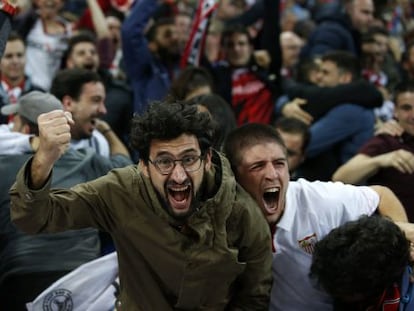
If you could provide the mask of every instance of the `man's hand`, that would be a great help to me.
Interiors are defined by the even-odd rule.
[[[55,110],[48,113],[42,114],[38,117],[39,137],[39,147],[33,159],[31,166],[29,186],[33,189],[38,189],[43,186],[52,170],[54,164],[66,150],[69,146],[71,138],[70,127],[74,122],[70,113],[59,110]]]
[[[69,112],[65,112],[61,110],[57,110],[42,114],[38,117],[39,135],[39,144],[38,153],[42,154],[44,160],[50,163],[55,163],[66,150],[69,146],[71,138],[70,129],[70,125],[74,123],[71,115]]]
[[[271,62],[271,58],[269,52],[266,50],[257,50],[253,53],[255,61],[258,65],[264,68],[268,68],[269,67]]]
[[[291,101],[284,105],[281,112],[282,112],[283,116],[288,117],[292,117],[300,120],[306,124],[309,125],[313,122],[313,118],[310,114],[303,110],[300,106],[306,104],[307,100],[299,98],[295,98],[295,99]]]
[[[403,149],[399,149],[394,151],[383,154],[377,157],[380,161],[380,166],[385,168],[388,167],[393,167],[399,171],[403,173],[411,174],[414,173],[414,154],[408,151]]]
[[[401,136],[404,131],[404,130],[399,124],[396,120],[390,120],[388,121],[383,123],[378,126],[375,132],[375,135],[386,134],[393,136]]]

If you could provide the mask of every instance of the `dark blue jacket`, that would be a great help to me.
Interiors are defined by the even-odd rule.
[[[360,43],[360,33],[355,29],[353,27],[349,16],[342,12],[325,15],[321,17],[316,28],[310,36],[307,43],[301,52],[301,58],[308,58],[319,55],[322,55],[329,51],[338,50],[343,50],[348,51],[359,57],[361,52]]]
[[[123,45],[123,56],[125,64],[126,73],[133,89],[134,101],[134,112],[141,114],[146,108],[151,101],[163,99],[169,89],[171,81],[168,69],[163,62],[152,53],[148,47],[148,42],[144,35],[144,30],[149,20],[154,14],[158,8],[158,2],[155,0],[140,0],[135,2],[128,17],[124,22],[121,30]]]

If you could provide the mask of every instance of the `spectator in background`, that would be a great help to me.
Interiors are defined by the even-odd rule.
[[[375,136],[364,144],[355,156],[341,166],[333,175],[332,180],[356,184],[379,184],[389,187],[403,203],[410,221],[414,222],[414,194],[412,190],[412,185],[414,181],[414,82],[408,81],[399,84],[394,91],[395,95],[395,109],[394,114],[397,121],[403,130],[401,135],[395,136],[388,134],[382,134]]]
[[[375,104],[382,105],[382,95],[372,86],[374,90],[373,95],[368,94],[368,88],[362,93],[354,93],[349,95],[355,96],[353,102],[344,102],[329,111],[318,120],[314,120],[310,126],[311,138],[307,150],[307,156],[300,169],[300,175],[310,180],[318,180],[329,181],[334,171],[342,164],[355,155],[358,150],[374,133],[375,117],[372,105]],[[350,86],[350,82],[357,82],[360,78],[360,68],[358,58],[348,52],[340,51],[333,51],[326,54],[321,58],[321,62],[318,80],[318,86],[324,88],[331,88],[346,85]],[[371,100],[366,105],[359,103],[359,101],[364,102],[367,98]]]
[[[228,103],[220,96],[216,94],[206,94],[191,98],[190,102],[198,105],[199,111],[207,111],[211,116],[215,124],[213,144],[212,147],[219,151],[222,151],[224,142],[229,132],[236,128],[237,126],[236,120],[233,112]]]
[[[310,271],[312,276],[334,299],[334,310],[351,310],[355,311],[374,310],[410,310],[414,308],[413,292],[414,288],[411,278],[410,255],[411,246],[401,229],[388,219],[379,216],[363,217],[357,220],[348,222],[340,227],[333,230],[315,245],[312,265]]]
[[[72,33],[72,24],[59,15],[63,6],[63,0],[33,0],[34,7],[23,14],[16,17],[14,28],[24,39],[27,47],[26,52],[26,72],[43,90],[49,90],[51,85],[52,80],[61,66],[62,57],[67,47],[67,41]]]
[[[97,42],[95,38],[92,34],[86,32],[82,32],[71,37],[69,41],[65,57],[65,66],[70,69],[77,68],[85,69],[97,73],[100,77],[104,85],[106,94],[105,101],[105,106],[108,112],[101,115],[102,119],[108,122],[117,135],[125,144],[127,143],[130,129],[130,120],[132,117],[132,107],[133,103],[131,90],[124,82],[114,79],[108,70],[100,66],[100,60],[98,52]]]
[[[414,41],[408,43],[404,52],[401,59],[400,66],[401,77],[403,81],[406,80],[414,80]]]
[[[16,103],[19,97],[24,94],[34,90],[43,90],[34,84],[33,83],[31,78],[25,74],[26,56],[26,49],[24,41],[16,32],[11,32],[8,36],[3,56],[1,57],[0,64],[0,82],[1,80],[0,89],[0,107],[9,104]],[[0,117],[0,123],[7,123],[13,121],[13,116],[3,117]]]
[[[177,33],[177,38],[180,51],[183,51],[185,47],[189,37],[191,28],[192,26],[192,17],[190,13],[190,12],[181,11],[181,12],[176,13],[174,17],[174,21]]]
[[[289,169],[290,176],[291,180],[297,180],[296,171],[301,164],[306,158],[306,150],[310,140],[310,133],[309,126],[305,123],[298,119],[294,118],[285,117],[281,117],[276,120],[274,125],[277,130],[282,138],[287,150],[287,158]]]
[[[157,0],[141,0],[134,2],[129,15],[123,23],[121,32],[123,45],[123,55],[125,63],[126,74],[132,88],[134,101],[133,110],[135,113],[142,114],[150,101],[163,99],[166,96],[172,81],[178,72],[178,68],[180,57],[180,46],[176,26],[173,18],[161,18],[152,22],[147,30],[148,23],[160,6]]]
[[[113,47],[115,52],[109,69],[111,74],[115,79],[122,80],[126,80],[125,68],[123,60],[122,47],[121,30],[122,24],[124,20],[124,15],[115,10],[110,10],[106,15],[106,22],[108,26],[109,36],[112,41]]]
[[[366,32],[373,21],[373,16],[375,8],[373,0],[345,0],[343,6],[343,10],[328,11],[325,15],[319,16],[316,22],[318,24],[301,53],[301,58],[309,58],[322,55],[329,51],[336,50],[342,50],[347,51],[358,57],[361,53],[361,47],[360,38],[361,34]]]
[[[282,60],[281,77],[285,79],[293,79],[296,75],[296,67],[299,61],[299,54],[301,49],[303,45],[303,42],[301,38],[293,32],[289,31],[285,31],[280,34],[280,44],[282,56]]]
[[[214,92],[214,85],[213,78],[210,74],[206,69],[202,67],[197,67],[189,66],[184,68],[172,82],[169,92],[167,97],[173,100],[186,100],[202,95],[206,94],[210,94]]]
[[[223,53],[223,61],[213,64],[208,64],[215,82],[217,93],[230,103],[235,114],[238,125],[253,122],[265,123],[270,124],[274,119],[273,110],[274,102],[280,91],[279,81],[280,69],[279,30],[280,28],[278,16],[279,8],[277,1],[265,0],[264,2],[265,8],[264,12],[263,27],[261,38],[261,49],[265,51],[268,55],[270,60],[266,65],[260,63],[254,54],[253,38],[251,37],[247,27],[240,24],[232,24],[227,26],[222,33],[221,38]]]

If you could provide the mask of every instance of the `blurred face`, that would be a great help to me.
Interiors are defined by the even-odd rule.
[[[414,92],[404,92],[399,95],[396,100],[395,104],[394,115],[403,129],[411,135],[414,135]]]
[[[82,139],[91,137],[93,131],[96,127],[96,119],[101,117],[107,113],[104,102],[105,98],[105,92],[104,85],[100,82],[90,82],[83,85],[82,91],[78,100],[67,96],[64,97],[63,103],[65,107],[65,110],[70,111],[75,122],[71,129],[72,139]]]
[[[373,14],[375,9],[374,4],[372,0],[354,0],[349,6],[348,11],[351,18],[352,24],[354,28],[361,32],[366,32],[373,22],[374,20]]]
[[[255,199],[269,223],[272,224],[278,222],[283,213],[285,206],[285,197],[290,177],[289,174],[287,159],[284,151],[280,145],[274,142],[267,142],[248,147],[241,151],[243,155],[241,162],[237,167],[237,180],[242,187]]]
[[[42,18],[49,18],[57,16],[59,12],[62,8],[64,3],[63,0],[34,0],[34,2],[38,9],[39,13]]]
[[[284,132],[279,129],[277,129],[281,136],[284,142],[287,149],[287,159],[289,167],[289,171],[291,172],[295,171],[298,167],[304,160],[304,152],[302,151],[304,142],[303,136],[298,133],[292,133]]]
[[[253,48],[250,43],[247,35],[240,33],[235,33],[228,38],[224,43],[225,56],[230,65],[237,67],[246,66],[249,62],[250,59],[253,52]]]
[[[121,29],[121,21],[117,18],[113,16],[109,16],[105,18],[107,23],[110,36],[110,37],[113,41],[115,44],[118,48],[121,41],[121,33],[120,35]]]
[[[176,26],[173,24],[163,25],[158,27],[156,32],[155,41],[158,51],[162,56],[164,55],[171,56],[169,55],[175,56],[179,54],[180,50],[178,38],[178,34]]]
[[[177,36],[180,46],[181,50],[182,49],[184,48],[189,36],[191,28],[191,21],[192,23],[190,16],[185,15],[181,14],[182,15],[177,15],[174,20],[177,31]]]
[[[345,73],[337,67],[335,63],[331,61],[322,61],[320,65],[320,69],[318,75],[317,82],[318,80],[318,86],[325,87],[333,87],[342,84],[348,83],[351,81],[351,77],[349,73]]]
[[[375,34],[374,37],[374,39],[378,46],[379,52],[383,55],[385,55],[387,53],[389,45],[389,40],[387,36],[382,34]]]
[[[150,178],[153,186],[165,203],[167,211],[169,214],[178,219],[186,218],[194,212],[197,206],[197,198],[203,182],[205,172],[211,169],[211,154],[209,153],[203,158],[199,160],[195,164],[196,170],[189,172],[185,170],[181,162],[175,162],[175,166],[169,174],[163,174],[157,169],[153,163],[160,161],[164,163],[165,159],[180,160],[200,156],[201,152],[197,138],[193,135],[183,134],[176,138],[171,140],[153,140],[150,145],[149,164],[143,164],[143,171],[144,175]]]
[[[282,62],[283,66],[287,67],[291,67],[297,64],[297,63],[299,59],[299,54],[303,44],[302,41],[299,36],[298,36],[292,32],[285,32],[281,34],[280,42],[281,46],[282,58]]]
[[[11,41],[8,41],[6,45],[5,50],[0,62],[0,69],[2,77],[5,78],[11,82],[20,82],[24,77],[24,69],[26,61],[25,54],[25,46],[21,40],[15,40]]]
[[[72,51],[67,60],[66,65],[67,68],[81,68],[90,70],[95,71],[99,68],[99,56],[96,49],[95,45],[89,42],[80,42],[74,46]]]

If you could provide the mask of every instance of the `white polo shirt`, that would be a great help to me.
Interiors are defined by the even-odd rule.
[[[310,268],[312,261],[312,254],[315,243],[326,235],[333,229],[348,221],[357,219],[363,214],[372,215],[375,211],[379,202],[379,195],[369,187],[348,185],[338,182],[310,182],[300,178],[297,182],[290,182],[287,190],[285,211],[277,227],[273,240],[276,250],[273,260],[272,269],[274,279],[272,289],[270,310],[293,311],[316,311],[333,310],[331,300],[327,293],[317,288],[314,280],[309,279]]]

